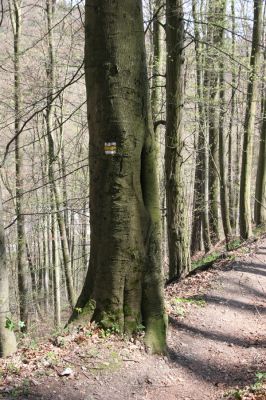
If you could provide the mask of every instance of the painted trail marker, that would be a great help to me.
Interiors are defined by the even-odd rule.
[[[104,151],[106,155],[115,155],[116,153],[117,148],[116,143],[117,142],[108,142],[104,144]]]

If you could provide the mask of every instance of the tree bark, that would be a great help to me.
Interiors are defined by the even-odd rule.
[[[228,190],[229,202],[230,224],[232,229],[236,232],[236,203],[237,191],[234,184],[236,176],[236,171],[233,170],[234,149],[233,144],[233,133],[235,132],[234,127],[234,123],[236,103],[235,96],[236,98],[237,75],[236,71],[236,67],[233,62],[232,69],[232,79],[231,83],[232,87],[231,93],[231,97],[230,118],[228,132]],[[232,34],[232,56],[234,60],[236,57],[236,46],[235,31],[236,27],[235,16],[235,0],[231,0],[231,9],[232,23],[231,27],[232,31],[231,36]]]
[[[73,285],[73,280],[71,268],[71,258],[64,216],[60,211],[61,196],[59,187],[56,181],[55,182],[54,166],[56,159],[54,139],[53,136],[53,102],[54,80],[54,55],[52,29],[52,21],[54,10],[54,5],[53,0],[46,0],[47,23],[48,31],[48,56],[47,79],[47,97],[46,120],[48,142],[49,152],[48,150],[49,158],[49,179],[50,179],[56,207],[57,211],[57,219],[60,233],[61,245],[63,257],[68,297],[70,305],[73,309],[76,297]],[[51,202],[53,202],[53,198],[51,198]]]
[[[262,24],[263,4],[262,0],[254,0],[254,19],[252,41],[252,46],[250,60],[250,67],[247,94],[247,101],[244,126],[244,135],[242,157],[240,188],[239,220],[240,235],[242,239],[247,239],[252,233],[250,197],[251,185],[252,163],[253,141],[256,109],[257,93],[257,78],[260,56],[260,45],[262,33]]]
[[[191,253],[192,255],[199,251],[201,246],[201,234],[202,234],[205,252],[208,252],[211,248],[211,244],[209,228],[208,203],[208,189],[207,156],[206,152],[207,146],[207,140],[206,129],[207,123],[205,118],[203,80],[204,57],[202,54],[202,47],[200,44],[200,33],[199,29],[196,5],[196,1],[193,0],[192,5],[192,9],[194,24],[195,47],[196,57],[196,77],[199,121],[198,124],[199,130],[198,137],[195,174],[193,208],[193,215],[191,241]]]
[[[24,322],[24,326],[22,330],[26,331],[28,326],[29,311],[28,308],[28,291],[29,289],[27,271],[28,272],[27,264],[26,249],[25,222],[25,218],[23,212],[23,201],[22,197],[23,189],[23,151],[21,147],[21,104],[22,100],[21,95],[21,83],[20,60],[21,23],[21,0],[10,0],[9,4],[11,21],[14,38],[14,97],[15,119],[15,146],[16,180],[16,206],[17,228],[17,258],[18,278],[19,302],[20,320]]]
[[[226,244],[228,245],[231,239],[231,227],[230,220],[229,205],[228,188],[226,182],[226,178],[225,173],[226,169],[225,167],[226,163],[225,152],[225,136],[224,123],[225,107],[224,70],[224,66],[222,60],[220,63],[220,79],[219,83],[220,87],[220,105],[219,128],[219,153],[220,187],[220,193],[221,207],[222,221],[225,238]]]
[[[254,218],[256,226],[265,225],[266,223],[266,94],[265,87],[263,87],[264,95],[263,99],[262,114],[262,122],[260,132],[259,154],[256,179],[255,201],[254,206]],[[266,53],[265,51],[264,56],[266,62]]]
[[[6,261],[5,239],[4,236],[3,215],[2,200],[1,187],[0,190],[0,357],[5,357],[11,354],[16,351],[16,340],[14,332],[11,330],[6,328],[6,324],[7,318],[10,318],[9,299],[9,288],[8,269]]]
[[[226,0],[216,0],[209,3],[208,18],[208,29],[207,38],[208,44],[205,75],[205,86],[208,90],[208,95],[209,101],[208,106],[209,128],[209,219],[211,240],[214,245],[220,238],[219,227],[219,205],[218,201],[219,189],[219,100],[218,81],[219,83],[218,60],[219,54],[218,49],[221,44],[221,36],[223,31],[222,27],[226,4]]]
[[[159,192],[156,171],[157,156],[149,100],[143,25],[142,5],[140,0],[117,0],[109,1],[87,0],[85,7],[85,68],[89,127],[90,133],[90,205],[91,247],[89,267],[84,286],[71,319],[97,320],[105,328],[118,327],[121,332],[133,332],[142,320],[146,328],[146,344],[154,352],[163,352],[165,348],[165,326],[161,265]],[[77,308],[82,308],[82,313],[78,315]]]
[[[182,156],[183,142],[182,138],[183,128],[183,123],[182,119],[183,109],[184,73],[183,69],[184,59],[183,53],[184,41],[184,26],[182,1],[178,0],[168,0],[166,3],[166,33],[167,55],[166,88],[166,130],[165,153],[166,196],[167,220],[168,243],[169,259],[169,278],[176,276],[179,278],[187,274],[190,268],[190,258],[188,228],[184,185],[182,174],[182,168],[183,160]]]

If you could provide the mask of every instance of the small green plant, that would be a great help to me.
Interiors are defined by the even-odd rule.
[[[81,314],[82,312],[82,308],[76,307],[75,310],[78,314]]]
[[[52,365],[57,365],[59,361],[57,354],[52,351],[48,351],[50,352],[47,352],[46,357],[47,361]]]
[[[6,317],[5,326],[5,328],[11,331],[14,331],[15,327],[15,323],[8,317]]]
[[[257,372],[255,375],[256,379],[254,384],[250,387],[254,390],[258,390],[262,388],[263,384],[266,380],[266,372],[264,371],[262,372]]]
[[[136,332],[139,333],[143,333],[145,330],[145,326],[143,324],[139,323],[136,328]]]
[[[17,324],[10,318],[8,317],[6,317],[5,326],[5,328],[11,331],[20,330],[25,327],[25,322],[19,320]]]
[[[227,398],[231,399],[242,400],[243,396],[245,393],[245,391],[241,389],[237,388],[238,389],[235,389],[225,392],[224,397]]]
[[[236,389],[229,391],[224,394],[224,398],[230,400],[234,399],[238,400],[242,400],[248,396],[252,393],[252,394],[261,393],[261,389],[263,389],[263,388],[263,383],[266,382],[266,371],[260,371],[255,374],[255,383],[252,385],[248,386],[243,389],[236,388]],[[263,390],[263,397],[266,393],[264,390]]]
[[[18,321],[18,328],[21,329],[25,327],[25,322],[23,321]]]
[[[111,327],[107,328],[101,328],[99,332],[99,337],[102,338],[106,338],[114,334],[121,334],[121,332],[120,328],[118,324],[114,323]]]
[[[12,362],[11,362],[6,365],[6,369],[9,374],[18,375],[20,371],[20,367],[19,367]]]
[[[177,297],[176,299],[175,297],[175,302],[178,303],[185,303],[200,306],[200,307],[204,307],[206,305],[206,301],[204,299],[200,298],[181,298]]]

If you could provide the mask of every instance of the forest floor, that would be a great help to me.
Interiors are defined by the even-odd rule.
[[[226,259],[219,262],[212,268],[189,277],[179,283],[173,283],[166,288],[166,296],[169,315],[168,356],[163,357],[148,355],[144,349],[141,335],[131,340],[124,340],[108,332],[104,332],[95,327],[80,328],[78,332],[63,334],[43,343],[24,342],[17,354],[5,360],[0,361],[0,399],[87,400],[135,400],[172,400],[176,399],[183,400],[249,399],[266,400],[266,238],[251,245],[243,247],[233,253],[230,261]]]

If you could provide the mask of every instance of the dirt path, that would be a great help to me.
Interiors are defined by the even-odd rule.
[[[169,333],[169,357],[151,357],[145,353],[139,341],[125,343],[117,340],[87,341],[76,342],[63,350],[53,350],[58,358],[56,363],[42,366],[43,355],[31,363],[37,367],[31,368],[25,364],[24,368],[32,372],[26,373],[21,369],[23,377],[7,376],[2,382],[0,398],[10,399],[99,400],[123,400],[127,399],[144,400],[159,400],[168,399],[189,400],[220,399],[226,390],[253,383],[256,372],[266,370],[266,239],[255,253],[242,257],[227,267],[201,273],[184,281],[181,285],[173,284],[167,290],[168,305],[171,311]],[[59,377],[58,372],[69,365],[75,374],[71,377]],[[26,389],[24,382],[28,379]]]

